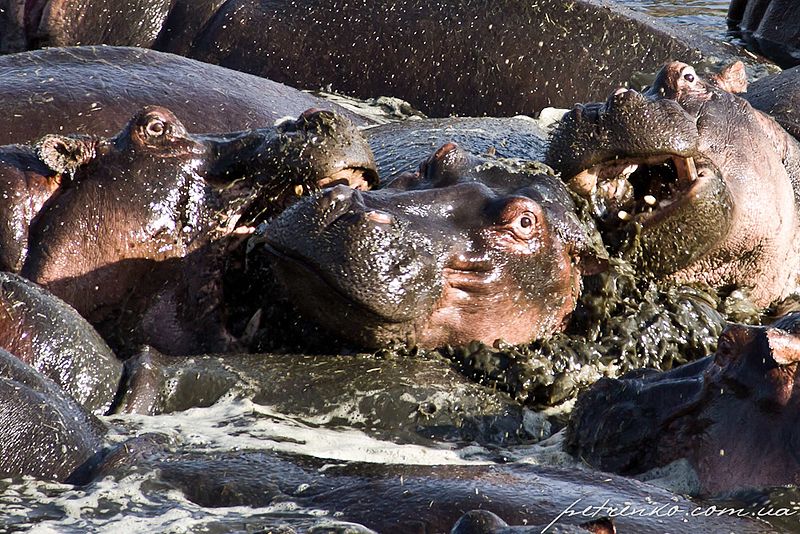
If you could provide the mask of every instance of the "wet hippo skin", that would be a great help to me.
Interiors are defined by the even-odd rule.
[[[796,452],[800,438],[797,429],[798,406],[796,393],[800,347],[799,336],[800,314],[793,313],[766,327],[731,325],[721,334],[716,354],[665,373],[645,373],[617,380],[603,379],[579,398],[569,426],[567,449],[596,468],[628,475],[637,474],[681,460],[687,461],[697,479],[697,492],[705,495],[799,483],[800,465]]]
[[[9,120],[0,121],[0,145],[33,142],[43,135],[80,133],[104,136],[114,136],[138,110],[147,105],[159,105],[169,108],[193,132],[228,132],[272,126],[278,118],[298,115],[310,107],[336,110],[362,123],[346,111],[322,100],[275,82],[172,55],[144,49],[113,47],[77,47],[42,50],[0,57],[0,113]]]
[[[64,480],[80,465],[94,455],[101,448],[101,440],[105,430],[99,421],[81,408],[74,400],[54,383],[14,356],[4,350],[0,350],[0,453],[0,477],[32,476],[44,480]]]
[[[36,147],[38,155],[62,181],[31,223],[21,275],[42,285],[72,305],[118,348],[147,342],[168,353],[188,354],[210,350],[223,350],[235,341],[225,332],[221,279],[228,252],[240,245],[260,219],[282,209],[290,200],[328,183],[346,183],[356,187],[370,187],[378,180],[369,148],[350,122],[327,111],[311,110],[276,127],[221,135],[191,135],[170,110],[155,106],[144,108],[114,137],[48,135]]]
[[[719,289],[746,288],[755,304],[762,306],[787,296],[797,285],[799,228],[797,212],[800,195],[800,145],[775,122],[742,99],[718,87],[737,88],[740,84],[736,70],[729,70],[706,83],[691,66],[676,61],[665,66],[645,93],[621,89],[614,92],[605,103],[578,105],[565,118],[554,133],[545,160],[569,182],[570,187],[590,201],[607,245],[623,249],[633,243],[640,248],[629,253],[644,272],[681,283],[703,283]]]
[[[478,158],[448,143],[425,162],[418,173],[399,176],[386,188],[366,193],[339,186],[295,204],[270,223],[257,250],[269,258],[289,299],[305,314],[325,328],[361,346],[380,347],[394,341],[431,348],[477,340],[492,344],[499,338],[511,343],[524,343],[562,329],[575,305],[583,272],[591,271],[594,252],[589,245],[591,231],[580,225],[567,191],[547,167],[534,163],[512,163]]]
[[[728,28],[737,36],[742,38],[755,51],[771,58],[785,69],[800,64],[800,4],[793,0],[732,0],[728,14]]]
[[[740,95],[745,99],[755,108],[767,113],[797,139],[800,139],[800,66],[759,79],[747,87],[747,92]]]

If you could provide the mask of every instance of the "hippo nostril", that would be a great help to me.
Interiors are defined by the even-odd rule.
[[[377,224],[387,225],[391,224],[395,220],[391,214],[381,211],[375,210],[371,210],[366,212],[364,216],[367,220]]]

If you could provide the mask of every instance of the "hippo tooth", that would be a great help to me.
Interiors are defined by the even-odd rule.
[[[631,219],[631,215],[627,212],[623,210],[620,210],[617,214],[618,218],[622,220],[623,221],[627,221]]]
[[[627,166],[622,170],[621,176],[626,179],[634,172],[638,169],[638,165],[636,164],[631,164]]]
[[[294,188],[294,193],[298,196],[302,196],[304,191],[303,186],[302,184],[296,184]]]
[[[580,194],[587,195],[591,194],[596,190],[598,178],[596,169],[592,168],[583,171],[575,176],[569,181],[569,185],[572,190]]]
[[[650,195],[645,195],[643,199],[644,199],[645,203],[653,207],[656,203],[656,199],[654,196]]]
[[[673,157],[673,161],[675,166],[679,181],[680,182],[687,182],[691,183],[698,179],[698,175],[695,163],[693,157],[685,158]]]

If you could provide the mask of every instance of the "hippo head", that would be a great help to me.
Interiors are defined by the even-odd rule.
[[[184,257],[224,238],[247,232],[273,208],[331,181],[352,181],[354,186],[365,187],[377,180],[370,150],[352,125],[328,112],[313,110],[277,127],[222,135],[190,135],[178,119],[167,109],[150,105],[134,116],[118,135],[112,138],[49,135],[36,145],[41,159],[59,175],[61,183],[30,225],[29,250],[21,274],[45,286],[90,318],[92,309],[120,304],[136,288],[157,262]],[[205,273],[210,283],[215,273]]]
[[[272,258],[277,277],[298,309],[332,331],[366,347],[378,347],[394,341],[430,348],[478,340],[491,343],[498,339],[519,344],[559,330],[574,307],[581,284],[581,255],[588,250],[589,238],[573,212],[574,206],[565,188],[546,167],[536,164],[529,167],[479,159],[448,143],[422,165],[419,172],[402,176],[383,189],[364,193],[340,185],[293,205],[266,228],[265,249]]]
[[[645,372],[619,380],[603,379],[579,398],[568,431],[567,448],[597,468],[623,474],[637,474],[682,459],[688,460],[700,484],[699,493],[714,494],[748,488],[795,484],[800,480],[800,360],[800,314],[794,312],[768,327],[737,325],[728,326],[720,336],[716,354],[665,373]]]
[[[715,77],[714,84],[702,80],[689,65],[673,61],[660,71],[653,85],[644,93],[619,88],[605,103],[578,105],[567,115],[553,133],[546,161],[562,175],[572,189],[589,199],[607,242],[638,231],[638,262],[648,273],[686,283],[701,282],[720,288],[740,286],[750,288],[752,300],[762,305],[787,294],[794,282],[796,268],[795,239],[797,220],[793,184],[800,176],[797,145],[769,118],[750,107],[744,100],[719,88],[729,86],[731,75]]]

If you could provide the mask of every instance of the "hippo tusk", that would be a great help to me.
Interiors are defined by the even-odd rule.
[[[698,179],[698,175],[695,163],[692,157],[685,158],[673,157],[673,162],[675,166],[678,178],[680,182],[687,182],[692,183]]]
[[[593,167],[583,171],[570,179],[568,184],[570,189],[583,196],[588,196],[594,193],[597,187],[598,176],[597,171],[597,167]]]

